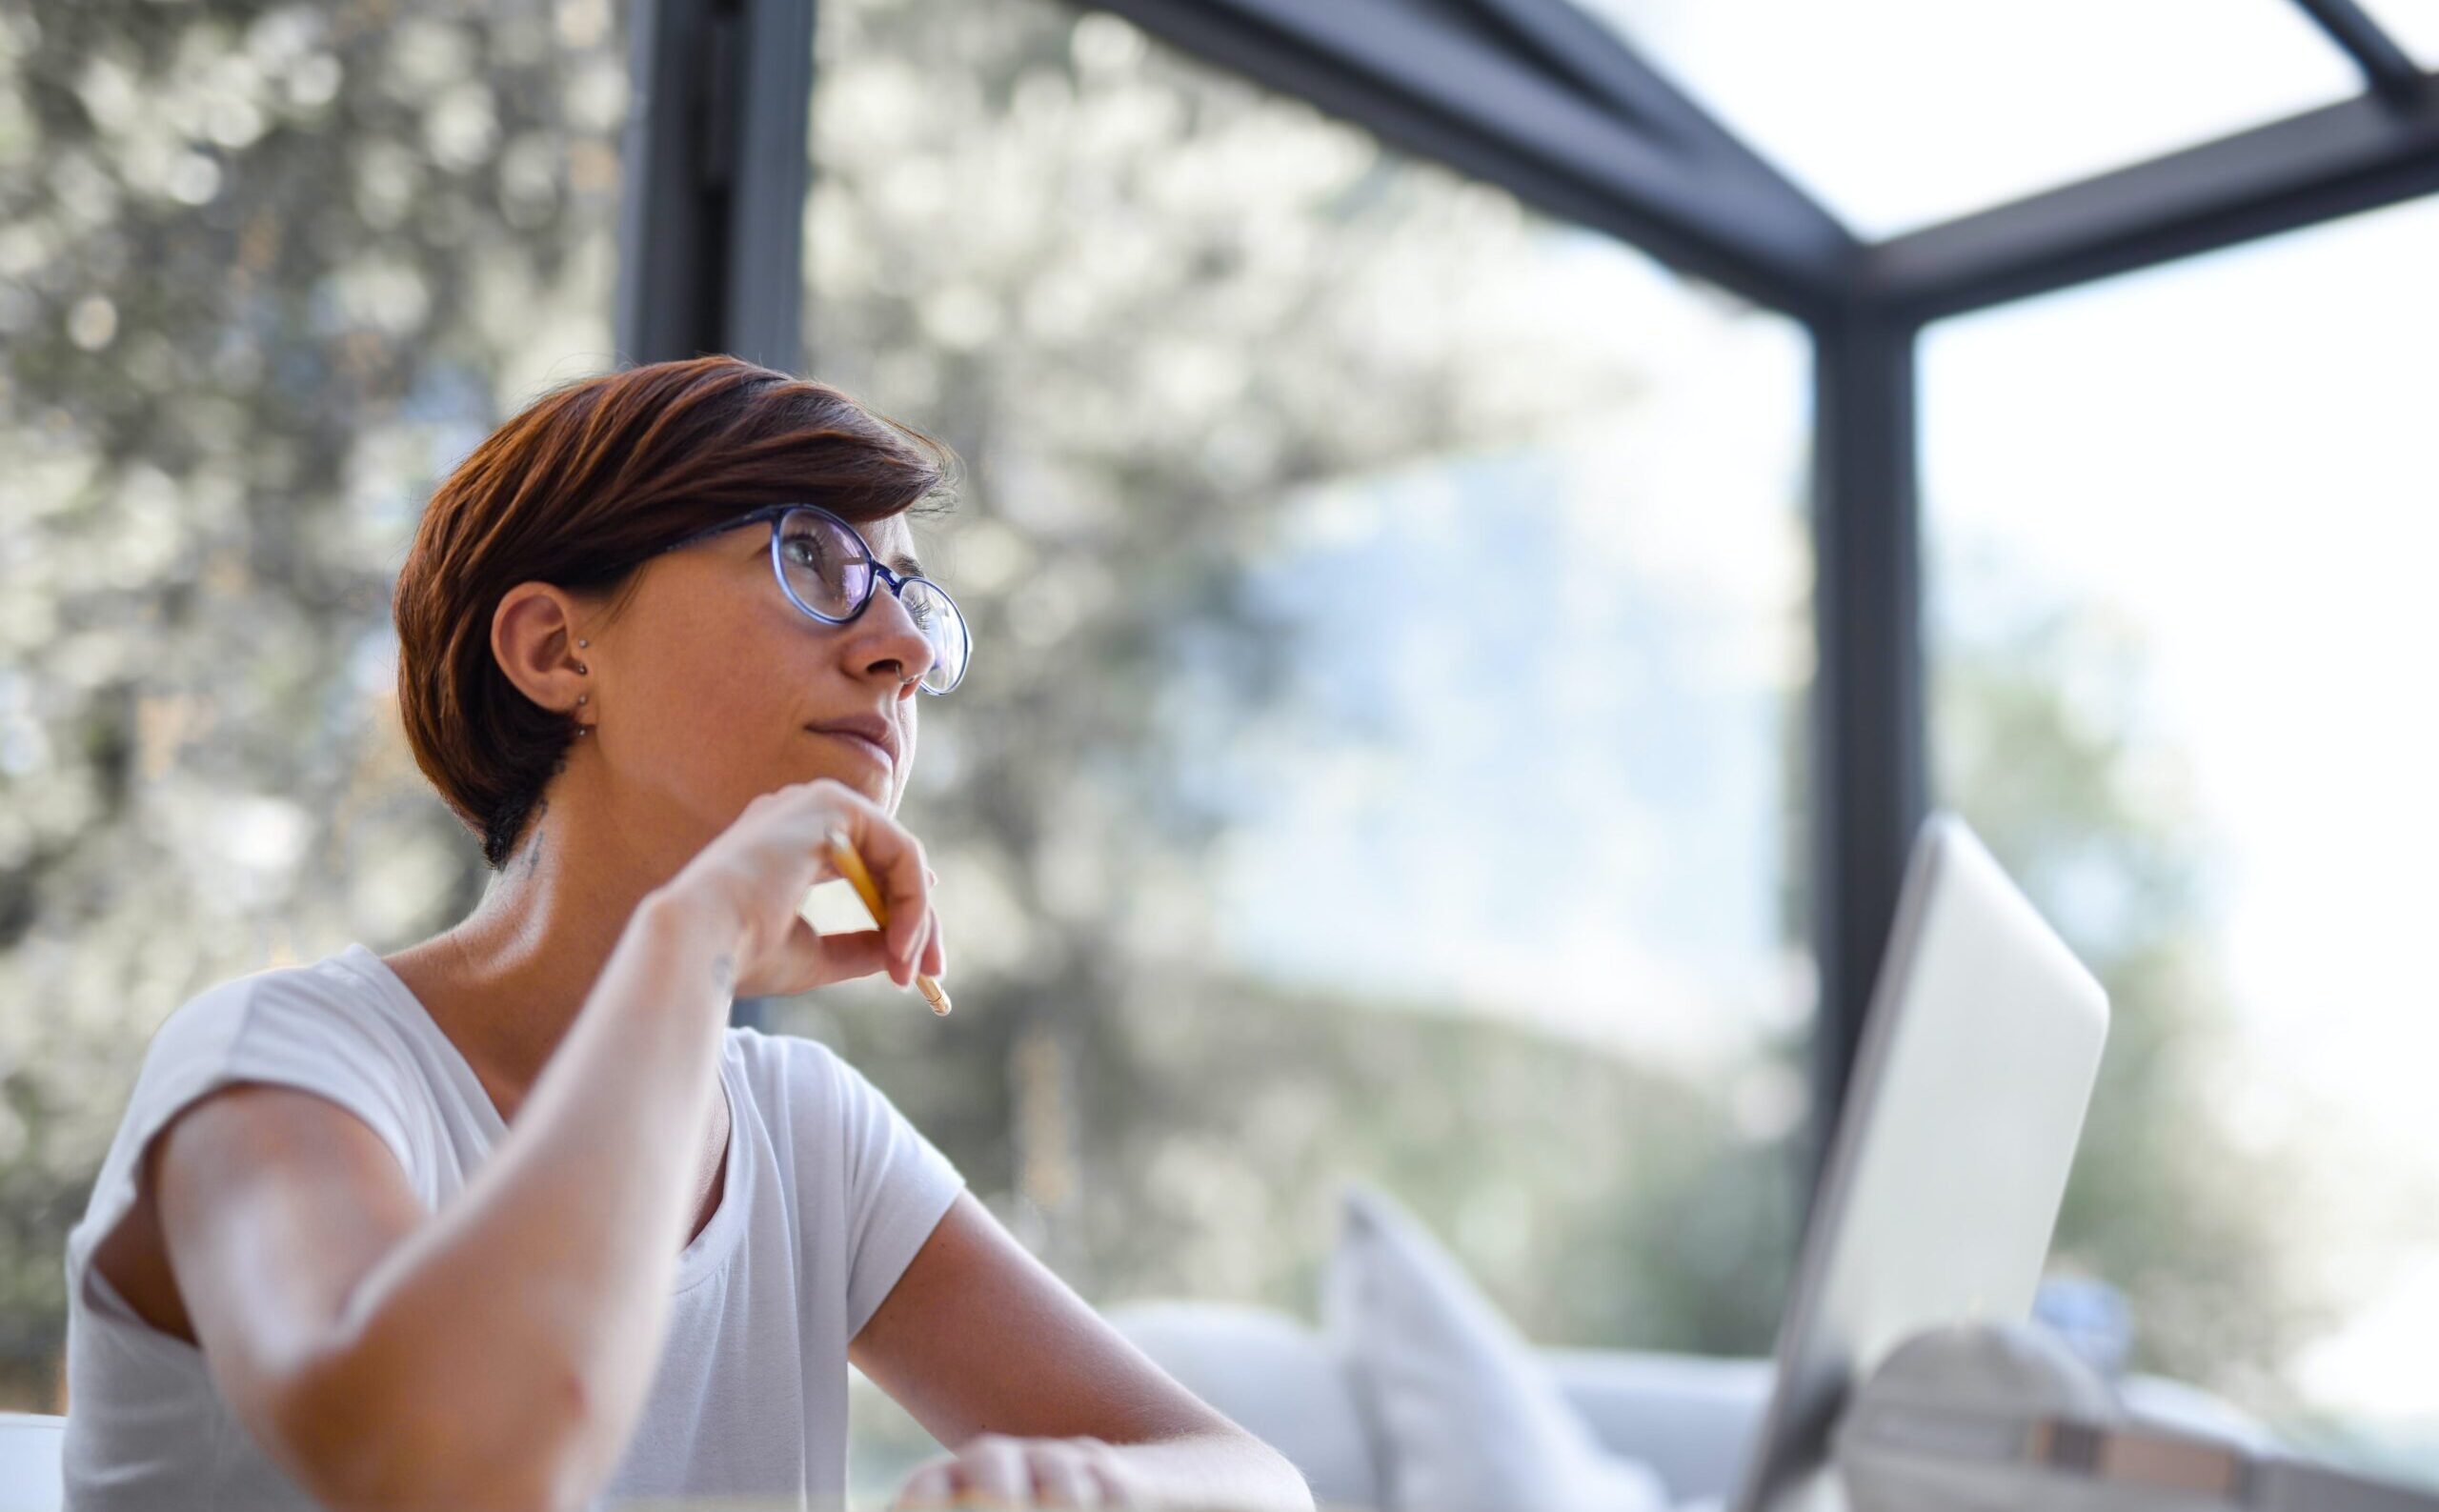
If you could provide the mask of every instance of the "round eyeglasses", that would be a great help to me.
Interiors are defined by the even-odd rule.
[[[952,691],[963,678],[970,655],[971,636],[965,618],[946,593],[926,577],[897,572],[875,557],[866,542],[848,521],[819,505],[793,504],[766,507],[692,534],[660,549],[663,554],[750,524],[772,522],[770,551],[773,571],[787,597],[803,613],[826,624],[845,624],[857,618],[871,602],[877,584],[887,583],[931,647],[933,658],[921,680],[922,690],[937,696]]]

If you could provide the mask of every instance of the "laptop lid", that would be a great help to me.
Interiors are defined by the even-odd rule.
[[[2109,1015],[2106,995],[1960,818],[1935,813],[1918,833],[1779,1334],[1774,1389],[1736,1502],[1737,1512],[1804,1512],[1839,1506],[1826,1459],[1828,1436],[1849,1387],[1907,1335],[1941,1322],[2029,1318],[2099,1064]]]

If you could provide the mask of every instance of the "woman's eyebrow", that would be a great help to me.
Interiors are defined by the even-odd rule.
[[[912,554],[898,553],[886,559],[888,566],[902,575],[922,576],[926,575],[920,563]]]

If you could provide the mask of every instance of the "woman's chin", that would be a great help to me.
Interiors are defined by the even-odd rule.
[[[893,796],[892,775],[869,763],[857,761],[816,763],[807,780],[832,778],[887,810]]]
[[[894,762],[875,746],[855,736],[824,731],[807,731],[816,750],[815,777],[830,776],[886,808],[895,787]]]

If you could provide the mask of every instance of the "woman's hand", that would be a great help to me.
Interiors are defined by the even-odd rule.
[[[1111,1445],[1097,1438],[1021,1438],[983,1433],[968,1441],[953,1455],[925,1463],[908,1477],[892,1506],[909,1511],[950,1505],[1147,1508],[1159,1501]]]
[[[656,892],[705,911],[724,942],[733,940],[735,997],[787,996],[885,970],[899,986],[911,985],[915,975],[944,976],[945,955],[929,895],[934,879],[918,841],[870,799],[836,779],[820,778],[762,794]],[[886,904],[889,928],[820,935],[798,913],[811,886],[839,875],[829,855],[828,836],[842,832],[866,864]]]

